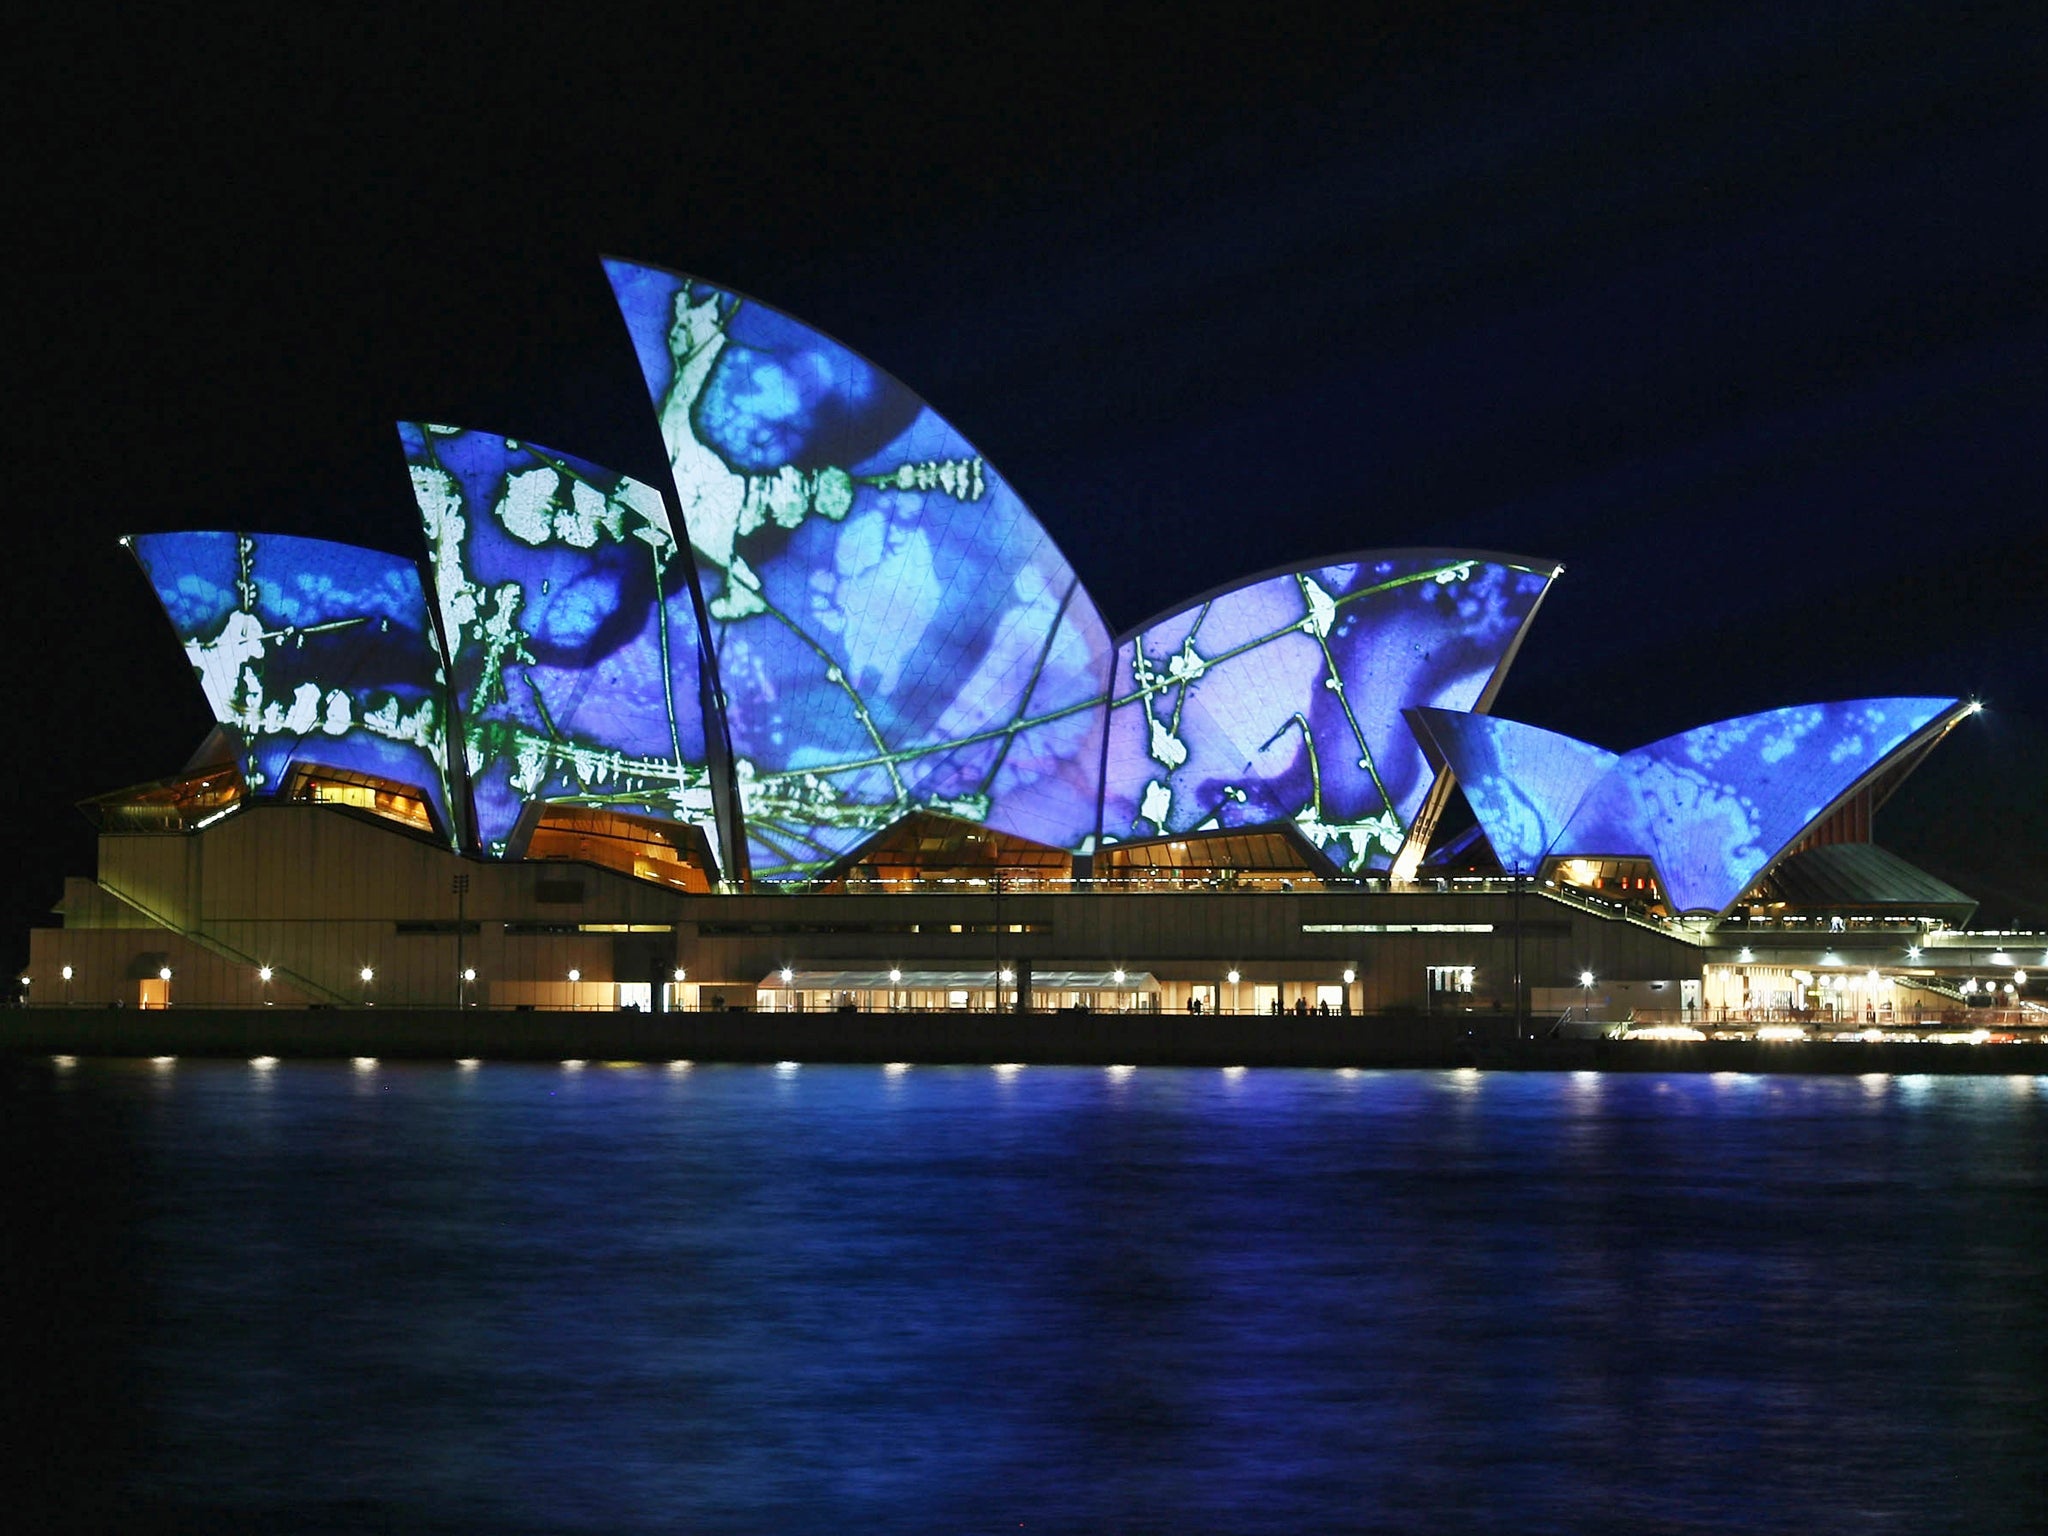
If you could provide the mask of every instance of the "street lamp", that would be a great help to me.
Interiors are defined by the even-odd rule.
[[[375,977],[374,967],[364,964],[359,973],[363,988],[363,1005],[367,1007],[372,1005],[368,994]]]
[[[1232,1014],[1238,1013],[1240,1007],[1238,989],[1241,978],[1240,972],[1234,968],[1227,972],[1226,978],[1232,988]]]
[[[173,974],[172,968],[166,965],[160,968],[158,975],[160,981],[163,985],[163,1001],[162,1006],[167,1009],[171,1004],[170,985]]]
[[[74,975],[74,970],[72,966],[67,964],[61,968],[61,977],[65,984],[65,1003],[68,1008],[71,1001],[71,985]]]
[[[262,988],[262,1000],[264,1006],[272,1006],[268,993],[268,988],[273,976],[273,969],[268,965],[263,965],[258,968],[257,975]]]
[[[460,981],[458,1002],[463,1007],[469,1006],[468,997],[468,988],[475,982],[477,974],[473,967],[465,967],[460,973]]]
[[[1590,994],[1596,980],[1595,974],[1590,970],[1582,970],[1579,974],[1579,983],[1582,989],[1582,1011],[1585,1016],[1590,1017]]]

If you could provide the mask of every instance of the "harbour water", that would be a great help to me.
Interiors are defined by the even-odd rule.
[[[2048,1079],[1412,1072],[78,1061],[11,1066],[1,1098],[13,1501],[73,1529],[277,1531],[2029,1531],[2048,1518]]]

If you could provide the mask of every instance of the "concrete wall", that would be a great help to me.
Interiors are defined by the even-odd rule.
[[[586,864],[476,862],[367,815],[324,805],[259,803],[199,833],[106,835],[100,841],[99,883],[69,883],[62,928],[31,935],[32,1000],[62,1002],[61,966],[73,966],[72,1003],[135,1003],[160,964],[173,968],[172,1004],[454,1006],[460,961],[479,973],[470,1000],[503,1006],[601,1003],[611,982],[663,983],[681,966],[695,995],[744,1005],[762,977],[779,968],[994,968],[1148,970],[1160,980],[1162,1010],[1182,1013],[1194,987],[1249,1011],[1267,987],[1289,1004],[1357,973],[1342,1002],[1355,1012],[1435,1008],[1511,1014],[1516,923],[1528,986],[1572,987],[1584,969],[1610,983],[1699,976],[1701,951],[1677,937],[1545,895],[1466,890],[1026,891],[1005,896],[959,889],[913,894],[691,895]],[[1464,996],[1427,996],[1424,975],[1430,966],[1473,968],[1474,989]],[[460,941],[452,881],[468,876]],[[1441,931],[1445,925],[1491,925],[1491,932]]]

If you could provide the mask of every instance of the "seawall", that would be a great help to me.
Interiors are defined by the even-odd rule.
[[[868,1013],[652,1013],[593,1011],[183,1009],[153,1010],[43,1007],[0,1011],[0,1053],[17,1055],[148,1056],[542,1060],[670,1060],[733,1062],[1244,1066],[1781,1073],[2048,1074],[2048,1043],[1956,1045],[1919,1042],[1514,1040],[1512,1022],[1480,1017],[1106,1014]]]

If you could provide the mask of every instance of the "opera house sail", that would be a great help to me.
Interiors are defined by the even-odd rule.
[[[194,532],[135,536],[126,541],[159,598],[221,729],[238,750],[238,766],[251,793],[293,796],[319,771],[409,787],[423,797],[442,836],[453,839],[444,663],[417,569],[410,560],[341,543],[268,533]]]
[[[1102,714],[1112,648],[1107,628],[1058,547],[1005,481],[955,429],[895,379],[835,342],[765,305],[687,276],[620,261],[605,264],[656,411],[704,595],[722,685],[753,877],[799,879],[827,871],[911,811],[939,812],[1073,853],[1094,843]]]
[[[1674,913],[1724,914],[1757,878],[1848,797],[1894,765],[1924,750],[1975,707],[1955,698],[1864,698],[1776,709],[1701,726],[1619,755],[1515,722],[1418,708],[1410,718],[1435,755],[1450,766],[1503,865],[1535,874],[1550,858],[1644,858],[1656,869]]]
[[[712,831],[715,811],[705,727],[701,635],[687,565],[658,490],[563,453],[492,433],[406,422],[399,431],[419,508],[451,669],[477,844],[493,856],[513,851],[523,814],[541,803],[590,805],[662,816]]]
[[[1339,870],[1356,873],[1387,869],[1410,836],[1433,776],[1400,711],[1420,704],[1464,711],[1487,706],[1553,575],[1555,565],[1453,551],[1370,552],[1261,578],[1221,591],[1140,627],[1117,647],[1104,784],[1104,842],[1260,827],[1288,826]]]

